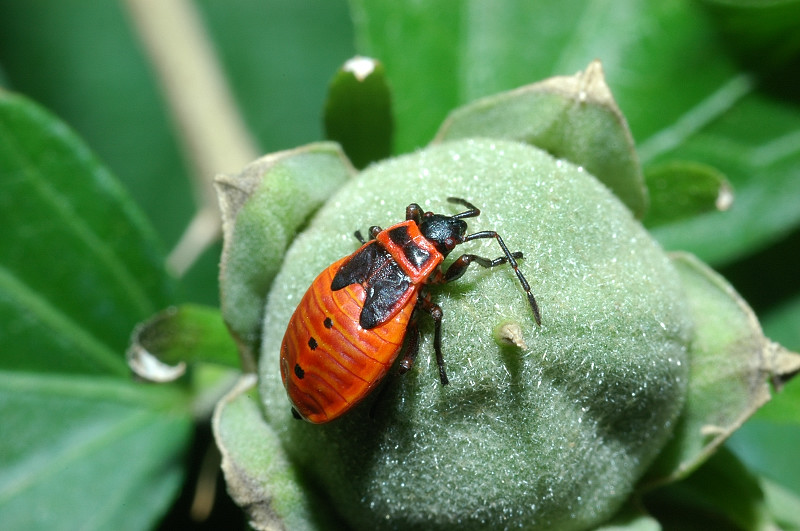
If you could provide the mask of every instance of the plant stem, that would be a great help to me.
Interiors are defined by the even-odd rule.
[[[157,73],[185,157],[190,164],[192,182],[198,205],[198,210],[168,258],[167,266],[178,275],[182,275],[205,249],[219,237],[221,224],[217,199],[212,180],[217,173],[237,170],[256,157],[258,152],[239,112],[199,15],[189,0],[125,0],[135,27]]]

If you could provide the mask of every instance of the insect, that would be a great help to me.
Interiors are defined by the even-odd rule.
[[[280,372],[295,416],[318,424],[336,419],[362,400],[379,384],[402,351],[399,372],[404,374],[413,366],[419,347],[418,317],[421,312],[429,313],[434,323],[434,347],[441,385],[448,385],[441,345],[442,309],[432,301],[428,286],[451,282],[461,277],[473,262],[487,269],[506,263],[512,267],[526,295],[537,325],[542,324],[539,309],[528,283],[515,261],[523,257],[521,252],[510,252],[500,235],[493,231],[481,231],[467,235],[467,222],[463,219],[477,217],[481,211],[467,200],[450,197],[448,201],[464,206],[468,210],[451,216],[426,212],[415,202],[406,207],[406,219],[384,230],[377,226],[369,228],[369,240],[365,240],[358,230],[355,235],[362,245],[352,254],[333,263],[314,280],[291,317],[282,342],[280,357]],[[456,246],[473,240],[494,238],[504,253],[502,257],[490,259],[464,253],[446,269],[442,269],[442,261]]]

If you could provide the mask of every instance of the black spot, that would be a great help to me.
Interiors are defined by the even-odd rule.
[[[325,318],[325,319],[323,322],[324,325],[327,329],[331,329],[333,325],[332,320],[329,318]]]
[[[391,257],[377,242],[373,240],[367,245],[352,255],[340,268],[334,277],[331,284],[331,290],[336,291],[355,283],[363,283]]]
[[[308,342],[308,345],[311,350],[315,350],[317,348],[318,344],[316,340],[312,337],[311,337]]]
[[[304,377],[304,371],[299,364],[296,364],[294,368],[295,375],[296,375],[298,379],[303,379]]]

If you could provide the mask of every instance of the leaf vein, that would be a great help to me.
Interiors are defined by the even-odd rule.
[[[640,144],[638,150],[640,158],[643,164],[670,150],[674,149],[711,122],[733,107],[736,103],[753,90],[755,83],[752,77],[747,74],[740,74],[733,77],[725,83],[716,91],[690,109],[670,126],[662,130]]]
[[[34,291],[3,267],[0,267],[0,290],[3,294],[3,298],[9,298],[16,307],[26,310],[26,315],[33,317],[54,333],[63,336],[70,338],[72,343],[100,366],[106,368],[111,374],[126,375],[128,372],[121,355],[117,355],[109,346],[103,343],[55,306],[52,302]]]
[[[10,155],[15,153],[19,169],[27,176],[25,180],[37,194],[63,222],[84,245],[89,254],[96,256],[99,263],[107,267],[134,305],[142,315],[152,314],[154,310],[150,301],[136,277],[124,264],[118,255],[112,252],[111,242],[104,241],[83,219],[75,210],[70,198],[53,186],[42,173],[37,165],[29,159],[30,153],[16,142],[14,133],[5,129],[2,134],[7,140],[6,146]],[[95,161],[91,153],[81,143],[69,138],[73,135],[62,124],[58,123],[50,128],[51,134],[57,137],[61,143],[71,149],[75,158],[79,161],[82,167],[93,166],[98,181],[107,182],[114,180],[104,167]],[[36,117],[36,121],[42,121],[41,117]]]

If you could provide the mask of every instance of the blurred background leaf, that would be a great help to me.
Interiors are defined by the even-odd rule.
[[[664,529],[766,530],[771,528],[771,518],[758,481],[739,461],[732,453],[723,448],[715,454],[701,467],[685,480],[667,486],[645,498],[645,505],[659,521]]]
[[[23,93],[44,105],[77,130],[97,154],[114,171],[150,219],[168,250],[175,244],[194,212],[193,194],[189,180],[187,163],[180,158],[179,146],[153,72],[121,2],[48,1],[31,4],[0,0],[0,68],[5,88]],[[204,0],[195,2],[244,117],[263,153],[294,147],[323,138],[321,113],[329,80],[343,61],[354,53],[352,25],[345,2],[270,1],[243,0],[227,4]],[[218,304],[217,268],[221,246],[217,245],[208,250],[182,280],[179,300]]]
[[[684,222],[662,225],[654,233],[668,249],[688,250],[713,265],[723,265],[761,249],[797,229],[800,217],[795,198],[800,196],[800,114],[796,93],[790,101],[780,96],[799,79],[782,51],[783,61],[764,59],[761,65],[773,63],[778,70],[763,72],[742,71],[734,45],[740,36],[722,30],[728,19],[698,2],[625,0],[613,4],[569,0],[555,4],[514,0],[490,3],[450,1],[421,3],[409,1],[386,3],[379,0],[352,0],[359,51],[382,59],[394,90],[397,121],[396,148],[405,152],[428,142],[449,109],[480,97],[552,76],[575,73],[595,58],[601,58],[609,85],[632,130],[644,166],[677,158],[709,164],[728,176],[737,197],[729,213],[713,213]],[[781,5],[749,5],[751,17],[770,18]],[[800,18],[795,17],[794,28],[800,31]]]
[[[701,163],[672,160],[661,165],[652,165],[645,177],[648,188],[651,192],[651,200],[644,224],[649,228],[685,219],[716,210],[724,211],[728,209],[733,200],[733,193],[724,175],[715,168]]]
[[[0,510],[4,527],[10,529],[55,530],[152,529],[173,503],[186,475],[185,454],[192,435],[192,421],[188,411],[187,395],[173,387],[154,388],[125,379],[81,375],[37,374],[2,370],[0,374],[0,414],[6,435],[0,447],[3,457],[0,469]]]
[[[9,228],[0,247],[0,313],[4,353],[0,366],[11,370],[90,372],[127,375],[122,354],[132,325],[168,301],[175,287],[164,271],[163,252],[150,225],[116,180],[75,134],[33,102],[25,98],[0,91],[0,215],[0,226]]]
[[[124,350],[133,325],[169,300],[173,285],[164,268],[164,256],[149,224],[113,176],[67,126],[24,97],[0,91],[0,226],[9,227],[0,247],[0,415],[6,434],[0,441],[0,511],[4,525],[14,529],[142,529],[152,527],[172,503],[186,473],[181,461],[191,437],[192,420],[186,393],[179,387],[154,388],[134,382],[124,362]]]

